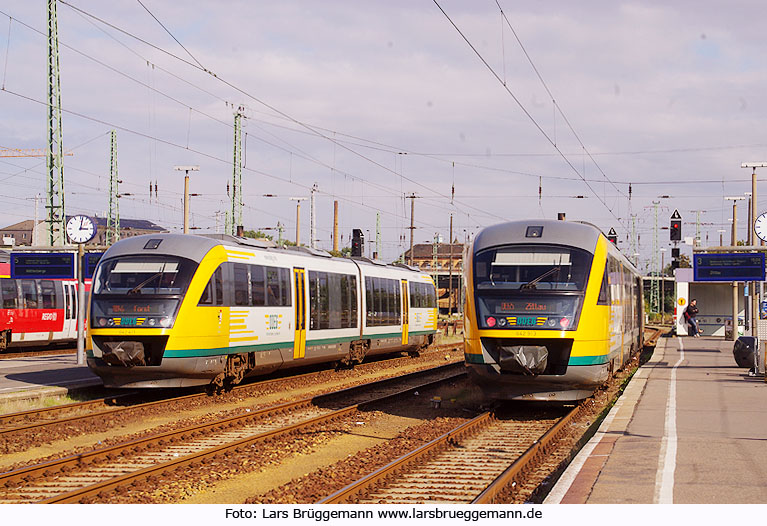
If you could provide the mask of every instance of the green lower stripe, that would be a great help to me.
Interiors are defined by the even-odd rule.
[[[603,355],[599,356],[571,357],[568,364],[570,366],[576,366],[599,365],[609,362],[609,355]],[[485,364],[485,362],[482,355],[472,354],[465,354],[465,362],[473,364]]]
[[[570,357],[569,365],[573,366],[594,365],[598,365],[606,363],[609,361],[609,355],[602,355],[598,356],[592,356]]]
[[[268,344],[264,344],[246,345],[234,347],[201,349],[166,349],[164,353],[164,358],[181,358],[210,356],[241,353],[266,351],[283,348],[292,349],[294,344],[293,341],[288,341]],[[328,338],[311,340],[307,340],[306,345],[308,347],[323,345],[329,345],[352,341],[361,339],[356,335],[354,336]],[[401,339],[402,333],[389,333],[387,334],[366,335],[364,339]],[[411,336],[430,334],[434,334],[435,331],[415,331],[408,334]]]

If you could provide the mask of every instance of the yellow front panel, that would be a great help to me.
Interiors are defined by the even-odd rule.
[[[468,361],[482,362],[482,349],[480,341],[481,337],[494,338],[553,339],[570,338],[574,340],[570,357],[597,357],[609,354],[610,330],[610,306],[597,304],[606,262],[607,248],[607,240],[600,236],[596,246],[577,329],[573,331],[539,330],[534,329],[514,330],[478,329],[474,297],[472,271],[470,267],[473,263],[472,258],[468,258],[464,265],[468,266],[466,284],[467,291],[464,309],[464,323],[465,355],[474,355],[474,358],[467,356]]]
[[[180,308],[173,327],[170,331],[170,335],[167,346],[167,350],[206,349],[220,349],[229,347],[230,311],[228,307],[214,305],[198,306],[201,297],[204,289],[216,269],[227,260],[226,250],[221,246],[216,246],[203,259],[190,284]]]

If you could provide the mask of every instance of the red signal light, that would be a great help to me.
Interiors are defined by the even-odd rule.
[[[567,328],[569,325],[570,321],[568,318],[564,317],[562,318],[561,318],[559,323],[562,328]]]
[[[492,328],[493,327],[496,325],[496,319],[493,317],[488,317],[486,320],[486,322],[487,326]]]

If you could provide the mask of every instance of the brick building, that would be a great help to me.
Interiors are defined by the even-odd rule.
[[[13,246],[32,246],[34,220],[26,220],[0,229],[0,245]],[[136,219],[120,219],[120,239],[145,234],[162,233],[169,231],[148,220]],[[92,217],[97,227],[97,235],[86,245],[105,245],[106,218],[100,217]],[[37,224],[36,246],[47,245],[47,227],[45,221],[40,220]]]

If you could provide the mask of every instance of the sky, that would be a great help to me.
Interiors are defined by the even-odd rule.
[[[301,242],[309,243],[309,198],[315,184],[316,246],[332,249],[333,207],[338,200],[340,247],[349,246],[352,228],[363,229],[371,251],[380,224],[380,258],[392,261],[409,247],[411,194],[415,243],[429,243],[438,235],[447,241],[452,213],[454,239],[463,242],[484,227],[511,220],[565,217],[617,231],[620,248],[644,269],[651,260],[657,215],[657,248],[669,248],[668,223],[674,209],[683,217],[683,237],[699,235],[704,246],[729,242],[733,201],[724,199],[751,191],[751,171],[741,163],[767,161],[766,40],[747,21],[763,19],[767,6],[759,1],[530,2],[433,0],[282,2],[125,0],[117,2],[68,0],[57,3],[63,135],[65,194],[66,213],[104,216],[108,210],[111,130],[116,130],[120,217],[151,220],[175,233],[183,229],[183,173],[174,166],[200,166],[190,177],[192,229],[200,234],[223,231],[233,173],[234,113],[243,108],[243,227],[278,235],[278,222],[286,239],[295,240],[297,198],[301,198]],[[0,148],[47,148],[47,1],[6,0],[0,4]],[[0,158],[0,227],[35,217],[35,196],[43,217],[47,176],[44,158]],[[757,213],[767,211],[766,167],[758,175]],[[738,201],[739,239],[746,237],[747,203]]]

